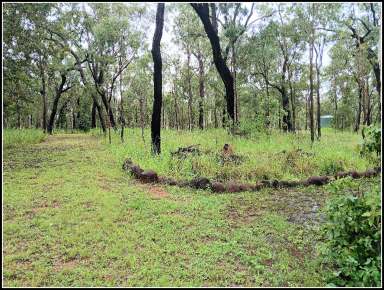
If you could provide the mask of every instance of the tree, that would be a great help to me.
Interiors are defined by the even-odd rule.
[[[163,27],[164,19],[164,4],[159,2],[157,6],[156,19],[156,26],[153,39],[151,52],[152,54],[154,65],[153,79],[154,85],[154,96],[152,116],[151,127],[152,149],[153,153],[157,154],[161,154],[161,138],[160,134],[161,126],[162,99],[162,61],[161,57],[160,44],[162,36]]]
[[[218,71],[225,86],[226,90],[227,112],[233,123],[234,123],[235,119],[234,96],[234,89],[233,78],[230,71],[227,66],[221,52],[221,48],[217,30],[214,28],[218,26],[212,23],[210,19],[209,12],[209,8],[208,4],[196,4],[191,4],[191,5],[198,15],[204,25],[204,29],[209,39],[211,44],[214,62],[217,70]]]

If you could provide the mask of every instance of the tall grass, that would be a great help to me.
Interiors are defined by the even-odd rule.
[[[249,138],[239,137],[228,135],[226,131],[221,129],[196,130],[192,132],[186,131],[162,130],[162,153],[158,157],[151,154],[150,130],[144,130],[145,143],[143,142],[140,129],[125,129],[125,143],[121,142],[119,132],[111,132],[113,144],[109,144],[108,134],[101,139],[121,165],[126,158],[131,158],[133,162],[137,163],[144,169],[153,169],[161,175],[167,175],[178,179],[202,176],[221,181],[240,180],[248,182],[252,182],[263,179],[285,179],[296,180],[306,178],[312,175],[328,175],[343,170],[363,170],[374,165],[359,155],[358,150],[358,145],[361,141],[361,136],[350,132],[336,132],[332,130],[324,130],[320,141],[311,144],[308,132],[299,132],[295,134],[286,134],[276,131],[269,134],[259,134]],[[241,164],[225,163],[220,162],[220,153],[225,142],[231,144],[234,148],[234,153],[242,156],[244,160]],[[183,147],[193,144],[200,144],[199,148],[203,152],[199,155],[191,155],[184,158],[172,157],[171,152],[176,151],[178,147]],[[91,134],[102,136],[95,129]]]
[[[6,148],[28,145],[29,144],[33,144],[42,142],[46,138],[46,134],[43,133],[41,129],[4,129],[3,132],[3,147]]]

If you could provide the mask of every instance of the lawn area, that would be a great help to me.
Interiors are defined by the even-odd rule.
[[[143,168],[156,170],[160,175],[169,175],[175,178],[188,178],[203,176],[219,180],[239,179],[253,182],[265,178],[298,179],[345,169],[364,170],[374,165],[359,156],[356,149],[361,137],[356,134],[324,131],[322,139],[311,147],[308,134],[284,135],[277,133],[248,139],[228,136],[224,130],[209,130],[202,132],[179,132],[164,130],[162,134],[162,155],[154,158],[150,153],[149,131],[145,131],[145,144],[141,138],[141,130],[125,129],[125,143],[121,144],[118,133],[112,132],[112,145],[96,131],[86,134],[57,134],[47,137],[43,142],[5,146],[3,154],[3,286],[257,286],[325,286],[324,276],[328,270],[320,265],[317,247],[319,239],[319,224],[322,219],[321,210],[330,193],[327,186],[299,188],[284,190],[265,189],[257,192],[215,194],[207,191],[138,183],[121,169],[124,159],[129,157]],[[246,157],[241,165],[221,164],[216,158],[224,143],[233,144],[236,153]],[[170,152],[190,144],[199,144],[203,154],[183,159],[172,158]],[[376,178],[358,180],[363,188],[380,181]]]

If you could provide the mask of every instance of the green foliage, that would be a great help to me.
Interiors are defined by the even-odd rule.
[[[378,156],[381,151],[381,128],[375,127],[376,126],[371,126],[367,128],[363,128],[363,132],[362,133],[364,138],[363,142],[361,146],[360,154],[365,155],[375,152]]]
[[[321,251],[324,256],[324,262],[334,268],[333,272],[328,278],[329,285],[346,286],[355,286],[365,287],[380,286],[381,261],[380,254],[381,234],[380,236],[381,214],[380,189],[379,185],[369,191],[366,191],[361,194],[340,194],[346,190],[350,191],[353,186],[351,179],[346,179],[340,182],[336,182],[331,189],[338,194],[328,201],[325,210],[328,220],[323,229],[325,241]]]
[[[261,132],[265,131],[265,126],[264,128],[265,121],[263,117],[264,116],[258,116],[252,120],[242,120],[239,125],[238,128],[241,133],[247,136],[254,136],[254,134],[257,134]]]
[[[320,169],[322,173],[323,174],[328,175],[332,175],[336,174],[336,173],[344,170],[345,166],[342,160],[325,160],[321,165]]]
[[[91,126],[91,105],[89,99],[90,98],[86,99],[83,98],[80,102],[80,106],[79,117],[77,120],[78,124],[78,129],[82,131],[87,132],[90,130]]]
[[[20,129],[4,129],[3,134],[3,142],[4,148],[27,145],[38,143],[43,141],[47,137],[46,136],[41,129],[30,129],[26,130]]]

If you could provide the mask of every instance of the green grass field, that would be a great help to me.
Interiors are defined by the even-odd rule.
[[[359,156],[357,146],[361,137],[357,134],[323,131],[324,137],[311,148],[308,134],[288,135],[276,134],[258,136],[252,139],[230,137],[224,130],[209,130],[202,132],[179,132],[162,130],[162,155],[154,158],[150,152],[150,131],[145,131],[145,144],[138,129],[126,129],[125,143],[121,144],[118,134],[112,131],[112,144],[96,130],[87,134],[57,134],[44,138],[31,138],[24,142],[17,141],[12,132],[4,134],[3,170],[3,286],[319,286],[325,286],[324,276],[328,269],[321,267],[317,249],[322,207],[330,194],[327,187],[311,187],[282,190],[265,189],[257,192],[214,194],[208,191],[145,184],[140,184],[121,169],[123,160],[129,157],[143,168],[156,170],[159,174],[180,178],[203,176],[220,180],[243,180],[254,182],[265,177],[272,178],[297,179],[334,171],[340,168],[364,170],[374,165]],[[241,165],[221,164],[216,158],[224,143],[234,144],[235,153],[246,157]],[[192,144],[200,144],[201,155],[184,159],[171,158],[170,151]],[[376,178],[371,180],[359,180],[363,188],[380,181]],[[299,147],[305,154],[296,154]]]

